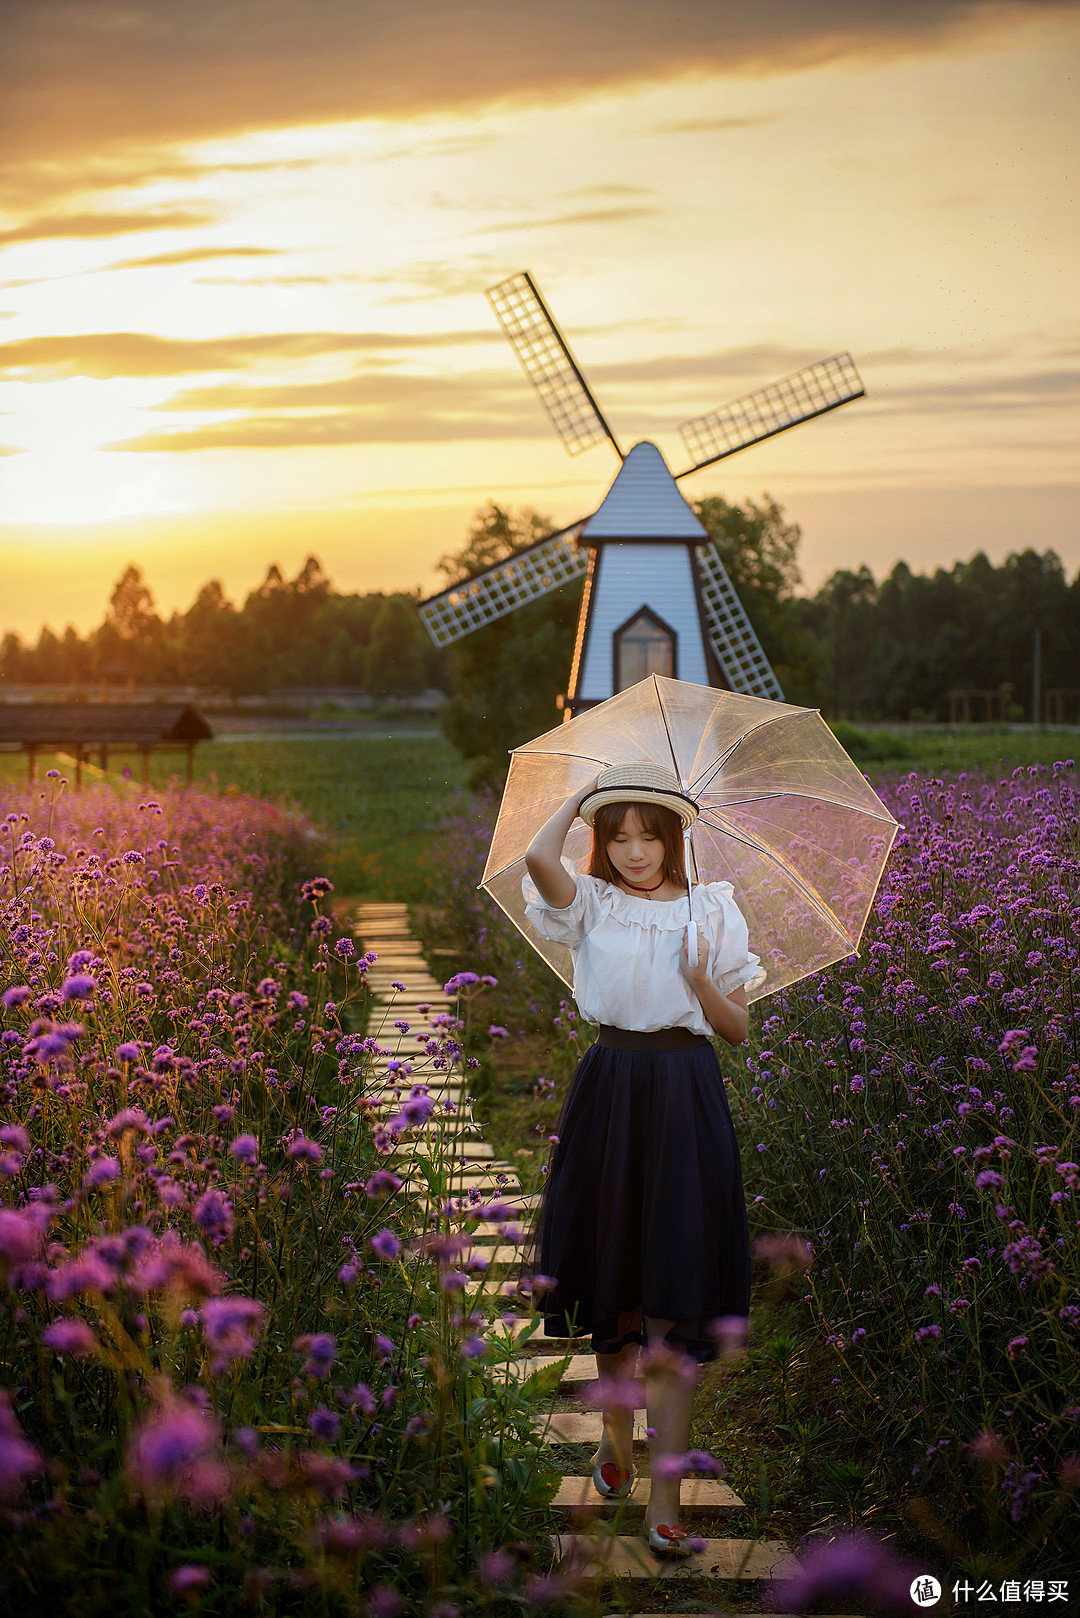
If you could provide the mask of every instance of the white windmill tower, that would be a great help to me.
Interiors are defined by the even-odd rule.
[[[564,707],[567,720],[653,673],[782,701],[784,696],[707,530],[679,491],[678,479],[865,394],[851,355],[843,353],[821,361],[679,427],[693,464],[673,475],[656,445],[643,440],[624,454],[529,273],[523,272],[489,289],[486,294],[523,367],[569,452],[576,455],[606,437],[619,457],[621,467],[599,508],[589,517],[515,552],[511,557],[420,603],[420,616],[436,646],[443,646],[584,574],[585,580],[574,655]]]

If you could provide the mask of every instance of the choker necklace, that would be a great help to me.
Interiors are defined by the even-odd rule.
[[[634,884],[627,879],[623,879],[627,886],[640,893],[650,896],[665,884],[666,878],[662,872],[660,880],[654,887],[649,888]]]

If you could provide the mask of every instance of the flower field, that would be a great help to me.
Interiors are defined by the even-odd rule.
[[[837,1360],[838,1408],[826,1418],[853,1426],[873,1452],[889,1460],[894,1487],[931,1502],[962,1544],[995,1548],[1024,1570],[1069,1557],[1080,1539],[1080,1013],[1080,799],[1071,765],[1021,769],[1005,779],[906,779],[884,794],[902,830],[860,957],[765,1004],[736,1112],[755,1217],[806,1271],[807,1313]]]
[[[506,1377],[508,1303],[461,1252],[480,1212],[512,1232],[506,1205],[456,1207],[445,1199],[442,1153],[414,1160],[438,1211],[428,1216],[387,1161],[399,1127],[438,1120],[422,1092],[391,1118],[372,1105],[378,1029],[366,1026],[366,959],[327,914],[326,846],[303,815],[235,794],[161,793],[143,803],[101,787],[70,797],[48,782],[45,790],[6,789],[0,820],[0,1596],[10,1610],[205,1612],[433,1614],[548,1608],[573,1594],[543,1568],[553,1474],[534,1432],[551,1380]],[[903,826],[858,957],[756,1007],[750,1044],[723,1056],[759,1255],[795,1300],[798,1354],[831,1366],[824,1394],[790,1416],[798,1444],[848,1456],[853,1493],[881,1502],[940,1566],[1011,1576],[1067,1574],[1080,1530],[1080,1287],[1076,1204],[1080,1115],[1080,798],[1071,764],[950,780],[910,776],[877,785]],[[529,1075],[533,1100],[555,1105],[586,1038],[553,978],[475,888],[494,806],[446,822],[435,850],[442,914],[425,913],[425,937],[483,974],[487,1093],[520,1062],[517,1029],[543,1048],[544,1078]],[[416,1053],[413,1083],[470,1065],[462,1022],[454,1017]]]
[[[54,785],[4,794],[0,854],[0,1603],[5,1611],[172,1612],[186,1603],[210,1612],[431,1613],[447,1618],[489,1602],[493,1585],[510,1585],[528,1601],[550,1487],[533,1432],[538,1392],[499,1375],[510,1341],[492,1326],[502,1302],[485,1293],[482,1258],[456,1267],[479,1212],[505,1227],[506,1205],[458,1209],[441,1199],[443,1156],[417,1161],[435,1210],[428,1218],[387,1161],[401,1126],[432,1115],[433,1101],[417,1094],[395,1118],[375,1113],[371,1092],[376,1038],[363,1030],[366,959],[322,912],[331,883],[312,874],[324,851],[307,821],[254,799],[176,793],[137,803],[98,787],[72,798]],[[457,1018],[417,1053],[418,1079],[462,1062]]]
[[[756,1249],[798,1304],[796,1355],[832,1362],[829,1385],[792,1437],[807,1454],[817,1445],[849,1458],[853,1489],[946,1563],[1026,1572],[1069,1571],[1080,1531],[1080,796],[1070,762],[1019,768],[1007,775],[909,776],[874,783],[902,826],[858,956],[754,1008],[749,1045],[720,1053],[740,1143]],[[540,1092],[557,1101],[583,1042],[562,990],[475,886],[490,835],[491,802],[479,802],[475,815],[454,818],[442,832],[447,908],[430,925],[432,939],[465,948],[501,981],[495,1019],[514,1028],[548,1030]]]

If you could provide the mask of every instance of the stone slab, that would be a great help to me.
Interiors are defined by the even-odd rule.
[[[489,1165],[494,1159],[494,1148],[489,1144],[482,1141],[472,1140],[456,1143],[453,1150],[453,1161],[458,1164],[463,1156],[469,1162],[484,1162]],[[395,1149],[391,1156],[407,1155],[432,1156],[432,1142],[428,1136],[421,1135],[402,1141]]]
[[[587,1536],[575,1534],[556,1534],[551,1536],[552,1549],[560,1562],[567,1558],[587,1571],[608,1576],[642,1579],[683,1580],[702,1577],[726,1580],[776,1579],[796,1573],[799,1564],[782,1542],[739,1539],[706,1539],[702,1553],[672,1559],[655,1556],[644,1537],[614,1536],[594,1544]]]
[[[595,1358],[591,1353],[579,1353],[571,1356],[562,1373],[559,1386],[596,1380],[597,1372]],[[565,1356],[543,1354],[520,1358],[511,1367],[511,1374],[522,1379],[541,1369],[545,1370],[563,1363]],[[644,1396],[644,1383],[642,1382],[640,1392]]]
[[[598,1444],[603,1436],[603,1420],[601,1412],[591,1413],[571,1411],[567,1412],[551,1412],[540,1431],[541,1440],[549,1443]],[[645,1443],[647,1422],[644,1411],[634,1411],[633,1439],[635,1443]]]
[[[745,1509],[745,1502],[725,1483],[719,1480],[699,1478],[684,1478],[681,1483],[680,1501],[681,1511],[730,1510]],[[591,1506],[602,1512],[612,1511],[623,1506],[623,1501],[605,1501],[597,1492],[590,1474],[583,1476],[564,1476],[551,1503],[554,1508],[567,1509]],[[639,1475],[625,1508],[643,1508],[650,1499],[651,1481],[648,1477]]]

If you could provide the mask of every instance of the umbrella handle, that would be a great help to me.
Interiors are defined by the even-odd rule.
[[[691,883],[690,878],[691,831],[688,827],[684,832],[684,866],[686,875],[689,919],[687,930],[687,949],[688,963],[691,968],[698,966],[698,948],[697,929],[694,920]]]

